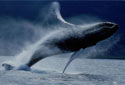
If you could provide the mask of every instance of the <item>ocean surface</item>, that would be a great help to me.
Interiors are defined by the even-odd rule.
[[[17,70],[5,71],[1,66],[0,69],[0,84],[3,85],[42,85],[81,85],[101,85],[124,85],[125,83],[125,74],[124,72],[125,68],[125,64],[124,60],[120,60],[96,59],[77,59],[71,63],[69,67],[64,74],[62,71],[68,59],[66,58],[53,57],[49,57],[41,61],[35,65],[33,66],[31,71],[21,71]],[[1,62],[2,62],[6,60],[11,60],[9,59],[10,57],[8,56],[1,56],[0,61]]]

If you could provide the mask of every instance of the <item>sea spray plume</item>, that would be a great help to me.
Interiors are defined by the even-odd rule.
[[[30,67],[36,63],[40,60],[47,57],[64,53],[69,53],[74,52],[75,54],[73,54],[68,62],[68,64],[65,69],[67,68],[70,63],[71,63],[73,59],[75,59],[74,55],[77,56],[76,53],[77,54],[81,53],[81,49],[85,49],[85,48],[93,46],[97,44],[98,42],[103,40],[109,37],[114,34],[117,30],[118,29],[118,25],[110,22],[98,22],[82,26],[78,25],[75,25],[68,22],[63,19],[60,13],[59,9],[54,8],[55,11],[53,12],[56,17],[55,18],[60,22],[63,24],[68,26],[68,29],[63,27],[59,27],[65,29],[55,29],[47,34],[34,44],[30,46],[23,52],[16,56],[21,57],[24,59],[26,58],[26,62],[25,63],[23,62],[17,66],[12,66],[13,68],[11,69],[26,70],[30,70]],[[10,68],[10,64],[4,63],[1,65],[4,66],[8,71],[7,67],[9,66]],[[55,2],[51,4],[53,5],[57,5],[59,3]],[[65,71],[64,69],[63,73]]]
[[[9,16],[3,16],[1,17],[0,18],[0,54],[2,55],[9,56],[7,55],[12,56],[13,56],[19,53],[20,53],[20,51],[24,49],[24,47],[30,44],[33,44],[34,43],[45,34],[47,30],[43,32],[43,28],[41,32],[41,29],[42,27],[38,25],[33,24],[31,21],[24,19],[20,18],[16,18]]]

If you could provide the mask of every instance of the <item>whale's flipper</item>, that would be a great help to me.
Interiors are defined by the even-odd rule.
[[[55,13],[58,20],[63,23],[71,26],[75,26],[75,25],[64,20],[60,12],[60,7],[58,6],[58,8],[54,8]],[[59,5],[60,4],[56,2],[52,3],[55,5],[58,4]]]
[[[71,26],[75,26],[75,25],[64,20],[60,12],[60,4],[57,2],[52,2],[51,4],[44,8],[46,9],[43,10],[47,11],[45,13],[41,13],[42,21],[42,26],[50,26],[54,24],[58,25],[56,24],[62,24],[64,27],[64,25]]]
[[[63,74],[67,68],[72,61],[77,58],[78,58],[78,57],[83,51],[83,49],[81,49],[78,51],[73,53],[67,63],[63,70]]]

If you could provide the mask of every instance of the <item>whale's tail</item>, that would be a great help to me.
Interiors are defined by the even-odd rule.
[[[17,66],[14,64],[8,61],[7,62],[3,62],[2,65],[2,66],[4,69],[5,70],[19,70],[30,71],[31,70],[29,66],[27,65],[21,65]]]
[[[6,63],[4,63],[3,62],[2,67],[4,67],[5,70],[10,70],[14,69],[14,66],[10,64]]]

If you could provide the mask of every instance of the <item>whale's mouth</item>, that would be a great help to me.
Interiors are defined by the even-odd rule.
[[[118,25],[114,23],[110,22],[101,22],[99,26],[102,26],[107,27],[111,29],[118,28]]]
[[[101,26],[101,33],[103,36],[108,35],[110,36],[115,33],[118,29],[119,28],[117,24],[110,22],[101,22],[99,25],[100,28]]]
[[[95,32],[96,38],[98,41],[104,40],[108,38],[114,34],[118,29],[119,28],[117,24],[110,22],[102,22],[96,25],[100,26],[99,27],[99,30],[98,30]]]
[[[112,24],[114,25],[110,28],[113,29],[115,31],[117,31],[119,27],[117,24]]]
[[[109,31],[110,29],[109,34],[111,33],[111,35],[117,31],[119,27],[118,26],[117,24],[110,22],[106,22],[105,24],[109,29]]]

